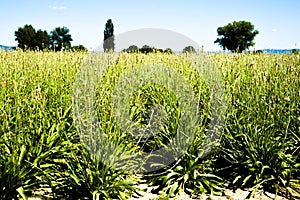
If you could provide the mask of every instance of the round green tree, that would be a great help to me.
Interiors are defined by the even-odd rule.
[[[64,49],[67,50],[71,49],[71,41],[73,41],[73,40],[70,33],[69,34],[70,30],[66,27],[58,27],[51,31],[50,36],[50,40],[52,47],[52,49],[56,51],[60,51]]]
[[[185,53],[195,53],[196,51],[194,47],[192,46],[188,46],[184,48],[182,52]]]
[[[244,21],[235,21],[232,23],[230,23],[224,26],[217,29],[218,36],[221,36],[213,43],[219,43],[219,45],[223,47],[224,50],[227,49],[233,52],[241,53],[242,52],[250,47],[255,45],[254,40],[255,36],[260,32],[254,29],[254,25],[250,22]]]

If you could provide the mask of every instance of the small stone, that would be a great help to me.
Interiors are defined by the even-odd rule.
[[[286,200],[286,198],[280,196],[267,192],[265,192],[266,196],[270,197],[271,199],[278,200]]]
[[[209,200],[234,200],[226,197],[222,197],[218,196],[210,195],[208,199]]]
[[[189,195],[183,192],[180,196],[175,199],[179,200],[190,200],[191,199]]]
[[[224,192],[225,195],[230,197],[233,196],[234,196],[234,192],[232,190],[226,189]]]
[[[243,200],[247,198],[250,193],[249,191],[244,191],[240,189],[237,189],[234,195],[234,199],[239,199],[240,200],[244,199]]]

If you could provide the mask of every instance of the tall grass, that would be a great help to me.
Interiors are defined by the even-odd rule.
[[[111,198],[119,196],[127,196],[123,194],[127,187],[130,192],[131,180],[126,178],[126,173],[113,173],[113,170],[99,163],[81,144],[73,121],[72,104],[71,100],[73,84],[77,71],[82,66],[82,61],[87,55],[83,53],[25,52],[17,51],[15,52],[1,52],[0,75],[1,79],[0,106],[1,125],[0,134],[0,153],[1,157],[0,164],[0,198],[4,199],[31,196],[37,193],[54,197],[69,198],[77,194],[81,197],[92,198],[93,196],[101,199],[102,197]],[[51,194],[47,194],[48,189],[52,190]]]
[[[168,123],[164,124],[162,131],[155,137],[146,141],[142,144],[136,138],[129,136],[119,128],[112,113],[110,96],[118,79],[124,70],[147,64],[158,63],[172,67],[183,75],[191,85],[195,93],[200,97],[201,119],[198,125],[197,136],[183,156],[176,162],[156,173],[144,174],[144,178],[149,184],[158,185],[162,196],[172,197],[179,192],[196,193],[222,193],[223,188],[262,188],[295,199],[300,193],[300,84],[300,56],[289,54],[278,55],[262,54],[251,55],[239,54],[228,55],[222,54],[210,55],[222,76],[228,96],[228,108],[224,130],[219,141],[206,157],[202,158],[203,151],[199,148],[203,143],[210,116],[210,95],[207,86],[191,67],[191,63],[185,55],[141,54],[124,54],[119,55],[116,61],[106,72],[103,84],[98,87],[97,111],[101,120],[103,129],[110,139],[127,150],[136,151],[150,151],[164,146],[173,136],[179,119],[177,118],[180,111],[176,106],[176,97],[160,88],[151,86],[142,88],[132,96],[136,99],[131,104],[130,116],[143,127],[149,120],[148,107],[161,101],[166,108]],[[88,54],[79,52],[24,52],[20,51],[10,52],[0,51],[0,199],[25,198],[29,196],[38,196],[55,198],[104,199],[125,199],[132,195],[140,181],[140,176],[129,171],[117,170],[103,164],[82,145],[73,118],[72,102],[73,86],[76,76]]]
[[[237,187],[250,187],[257,188],[262,186],[267,190],[272,190],[277,193],[283,188],[288,188],[290,192],[297,189],[299,194],[299,186],[291,188],[299,182],[299,154],[300,114],[300,83],[299,78],[300,72],[299,61],[299,56],[285,54],[283,55],[274,55],[265,54],[261,55],[234,55],[230,56],[216,55],[216,61],[221,66],[230,96],[230,102],[226,128],[223,136],[219,158],[219,165],[225,170],[218,170],[226,179],[230,181],[230,185]]]

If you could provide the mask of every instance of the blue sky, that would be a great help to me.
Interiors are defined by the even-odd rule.
[[[251,21],[260,33],[255,39],[257,49],[272,48],[276,49],[283,48],[300,48],[300,0],[253,0],[249,1],[233,0],[209,0],[205,1],[201,0],[133,0],[85,0],[2,0],[0,3],[0,45],[16,46],[14,31],[26,24],[32,24],[35,29],[40,29],[50,31],[59,26],[65,26],[69,28],[73,39],[73,45],[82,44],[88,48],[93,49],[102,43],[104,27],[107,19],[111,18],[115,27],[115,35],[136,29],[147,28],[158,28],[171,30],[185,35],[204,47],[207,50],[218,50],[221,48],[213,42],[217,39],[217,28],[234,21],[242,20]]]

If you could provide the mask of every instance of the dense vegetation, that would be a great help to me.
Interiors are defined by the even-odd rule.
[[[71,43],[73,40],[70,31],[67,27],[57,27],[52,31],[51,31],[49,35],[46,30],[42,30],[40,29],[36,31],[35,28],[34,29],[32,25],[25,24],[24,27],[19,27],[17,31],[15,31],[15,39],[18,43],[18,48],[22,49],[23,50],[40,50],[44,51],[48,50],[57,51],[67,50],[78,51],[87,51],[87,49],[82,45],[72,46]]]
[[[195,93],[201,97],[200,103],[204,118],[199,125],[198,135],[184,155],[177,162],[157,173],[144,175],[122,170],[117,170],[104,165],[81,144],[74,122],[72,106],[73,85],[77,73],[88,54],[83,52],[8,52],[0,51],[0,199],[17,198],[29,196],[50,196],[55,198],[126,199],[137,190],[136,186],[145,181],[152,185],[158,185],[162,196],[171,197],[183,191],[190,193],[222,193],[223,188],[251,188],[256,189],[262,186],[265,190],[274,192],[294,199],[300,192],[300,78],[300,56],[296,54],[271,55],[267,54],[217,54],[209,56],[216,64],[222,76],[228,96],[226,120],[226,124],[219,141],[206,157],[202,158],[200,146],[203,142],[203,137],[209,117],[209,97],[202,82],[189,68],[190,63],[186,58],[186,54],[135,54],[121,53],[115,63],[111,65],[107,72],[107,84],[100,86],[106,95],[113,90],[113,82],[120,74],[122,70],[146,63],[162,63],[181,70],[193,86]],[[126,147],[136,146],[136,140],[123,134],[116,126],[110,108],[109,97],[104,96],[104,100],[100,101],[97,108],[108,137],[117,143],[127,143]],[[163,97],[157,88],[143,88],[144,96],[142,100],[147,103],[159,100]],[[163,142],[168,142],[169,138],[161,134],[158,139],[147,141],[147,148],[157,148]],[[145,123],[144,107],[132,104],[137,107],[132,115],[141,123]],[[176,117],[171,116],[168,125],[170,130],[176,126]]]

